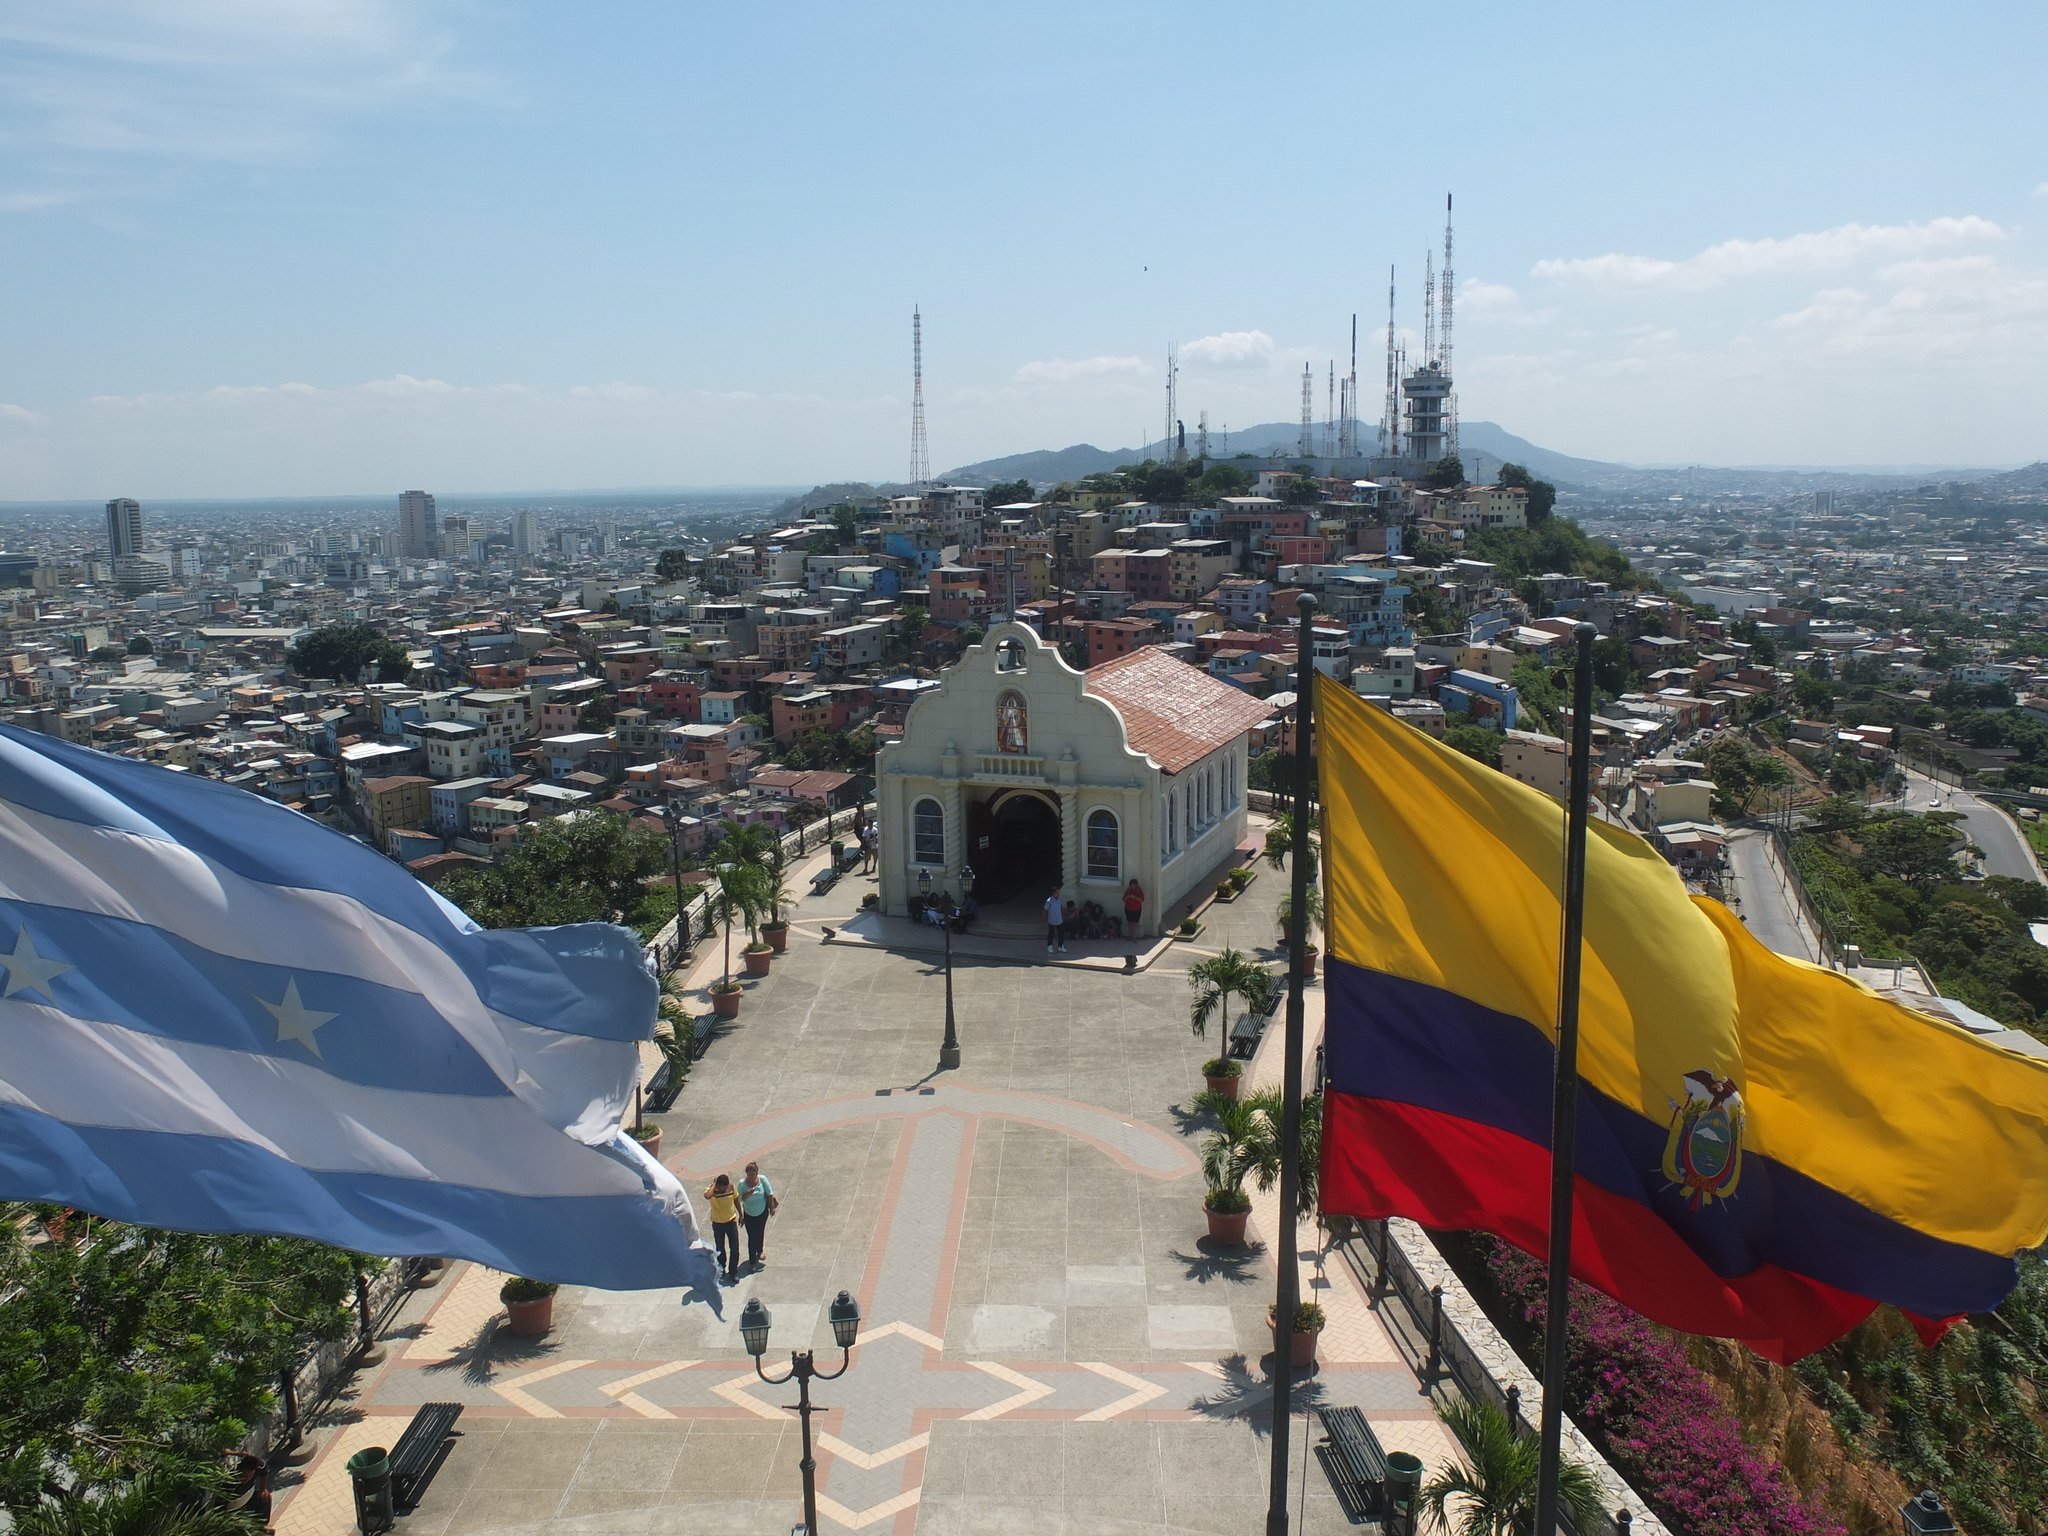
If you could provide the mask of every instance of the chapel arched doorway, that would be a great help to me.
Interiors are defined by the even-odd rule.
[[[1063,844],[1060,812],[1051,797],[1031,790],[1002,790],[972,803],[969,815],[969,851],[976,875],[975,891],[984,906],[1000,904],[1022,896],[1042,898],[1063,880]]]

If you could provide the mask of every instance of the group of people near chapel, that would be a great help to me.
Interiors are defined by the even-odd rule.
[[[1133,877],[1122,894],[1123,917],[1119,918],[1096,902],[1077,903],[1064,895],[1064,888],[1056,887],[1047,898],[1044,907],[1047,926],[1046,949],[1048,953],[1065,953],[1070,939],[1115,939],[1138,934],[1146,895],[1139,881]]]

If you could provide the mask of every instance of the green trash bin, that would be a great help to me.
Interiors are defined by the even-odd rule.
[[[386,1448],[371,1446],[352,1455],[346,1465],[352,1484],[358,1529],[367,1536],[390,1531],[395,1523],[395,1511],[391,1470]]]
[[[845,843],[840,840],[833,840],[830,844],[830,866],[835,874],[845,869]]]
[[[1419,1458],[1407,1452],[1395,1451],[1387,1453],[1385,1491],[1389,1517],[1384,1525],[1388,1532],[1407,1536],[1415,1530],[1424,1466]]]

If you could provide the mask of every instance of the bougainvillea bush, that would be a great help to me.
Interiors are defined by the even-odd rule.
[[[1745,1443],[1739,1421],[1675,1340],[1604,1294],[1574,1282],[1567,1339],[1567,1402],[1581,1427],[1598,1441],[1609,1459],[1673,1529],[1694,1536],[1841,1536],[1844,1526],[1802,1499],[1781,1468]],[[1545,1266],[1514,1249],[1488,1240],[1487,1264],[1505,1302],[1533,1332],[1541,1332],[1547,1310]]]

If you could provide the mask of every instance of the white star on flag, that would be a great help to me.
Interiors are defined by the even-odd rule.
[[[0,967],[7,971],[7,983],[1,996],[10,997],[21,991],[39,991],[50,1003],[56,1001],[49,990],[49,982],[57,976],[75,968],[67,964],[43,958],[38,954],[24,924],[19,930],[15,947],[11,955],[0,954]]]
[[[277,1038],[280,1044],[290,1041],[301,1043],[318,1059],[322,1055],[315,1032],[338,1015],[333,1013],[311,1010],[302,1003],[297,990],[296,978],[288,979],[285,993],[281,1002],[273,1003],[259,996],[257,1000],[275,1017],[278,1031]]]

